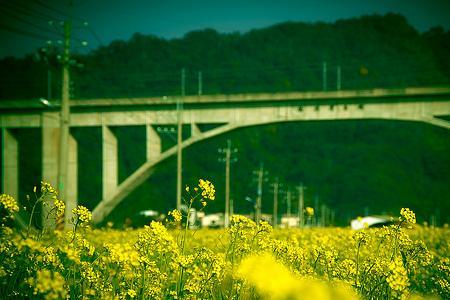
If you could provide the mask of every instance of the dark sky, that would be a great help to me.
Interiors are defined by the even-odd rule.
[[[223,32],[239,31],[244,32],[254,28],[260,28],[286,21],[299,21],[312,22],[319,21],[332,22],[338,19],[346,18],[368,14],[394,12],[404,15],[415,28],[422,32],[434,26],[440,25],[450,30],[450,0],[289,0],[227,0],[223,1],[209,0],[166,0],[162,1],[148,0],[74,0],[71,15],[78,17],[80,21],[75,22],[74,41],[79,51],[87,51],[78,46],[82,40],[87,40],[91,49],[97,47],[100,42],[107,44],[115,39],[128,39],[136,32],[155,35],[166,38],[181,37],[187,32],[208,27]],[[0,58],[7,56],[22,56],[44,45],[47,39],[58,40],[58,35],[51,32],[60,30],[56,22],[53,27],[48,24],[49,19],[61,20],[65,18],[63,14],[69,10],[66,0],[0,0]],[[89,27],[82,27],[82,18],[89,22]]]

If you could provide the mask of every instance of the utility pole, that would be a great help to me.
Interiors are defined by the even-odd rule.
[[[227,229],[229,225],[230,209],[230,170],[231,144],[230,140],[227,140],[226,157],[226,178],[225,199],[225,226]]]
[[[278,225],[278,201],[279,185],[279,181],[278,177],[276,177],[274,183],[272,184],[273,188],[273,193],[274,197],[273,202],[273,226],[275,229]]]
[[[198,71],[198,95],[202,95],[202,71]]]
[[[229,227],[229,222],[232,211],[230,200],[230,166],[231,162],[235,162],[237,160],[235,159],[231,159],[232,154],[237,152],[237,149],[231,149],[231,142],[228,138],[227,143],[227,147],[225,148],[219,148],[218,151],[220,153],[224,153],[226,157],[218,160],[224,162],[226,166],[225,171],[225,176],[226,180],[225,185],[225,221],[224,225],[226,228]]]
[[[68,159],[68,152],[70,117],[70,93],[69,89],[70,75],[69,71],[70,65],[70,53],[71,25],[71,21],[64,21],[64,46],[62,62],[62,95],[61,100],[60,123],[59,157],[58,172],[58,186],[60,198],[68,202],[67,195]]]
[[[181,97],[178,98],[176,107],[177,109],[177,195],[176,204],[177,210],[181,211],[181,207],[182,185],[182,116],[183,104],[185,93],[185,71],[184,67],[181,71]]]
[[[258,225],[261,219],[261,213],[262,193],[262,187],[264,175],[264,169],[262,161],[260,164],[260,167],[258,171],[258,187],[257,194],[256,213],[256,222]]]
[[[326,91],[327,89],[327,64],[325,60],[323,63],[323,91]]]
[[[325,204],[322,204],[321,207],[321,219],[322,227],[326,227],[326,222],[327,208]]]
[[[302,183],[300,183],[300,186],[298,187],[299,193],[298,204],[298,208],[299,226],[301,228],[303,228],[304,222],[304,187]]]
[[[286,197],[287,203],[287,218],[290,219],[291,217],[291,193],[290,188],[288,188]]]
[[[315,203],[314,206],[314,225],[317,227],[319,227],[319,222],[320,224],[318,216],[319,210],[319,198],[316,194],[314,202]]]

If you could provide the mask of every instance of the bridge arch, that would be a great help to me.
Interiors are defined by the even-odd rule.
[[[103,221],[119,203],[120,203],[135,189],[149,178],[154,172],[157,165],[172,156],[176,155],[177,146],[174,146],[160,154],[156,159],[146,162],[124,181],[118,186],[115,192],[110,198],[102,200],[94,209],[92,214],[94,223],[99,223]],[[254,126],[261,126],[271,124],[280,123],[280,121],[274,120],[263,120],[259,122],[248,122],[244,124],[228,123],[204,132],[197,131],[187,139],[182,142],[181,147],[184,149],[194,144],[232,131],[237,129]],[[406,118],[387,117],[383,118],[371,118],[369,119],[386,120],[418,121],[450,130],[450,122],[430,115],[422,118],[418,120],[414,118],[410,119]],[[288,121],[292,122],[305,121],[293,119]],[[343,118],[339,120],[347,120],[350,118]],[[353,120],[365,120],[356,118]]]

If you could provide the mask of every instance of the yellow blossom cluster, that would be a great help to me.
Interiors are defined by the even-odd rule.
[[[362,245],[367,244],[369,237],[366,232],[362,231],[358,231],[354,233],[353,238],[357,243],[358,245]]]
[[[311,207],[306,207],[305,210],[306,215],[310,217],[314,216],[314,209]]]
[[[51,184],[47,182],[41,181],[41,193],[48,193],[57,195],[58,194],[56,190]],[[36,188],[34,188],[34,192],[36,192]]]
[[[56,198],[58,197],[54,196],[53,200],[54,200],[53,204],[56,211],[56,217],[57,219],[61,218],[64,214],[65,210],[65,203],[61,200]]]
[[[19,211],[19,207],[16,201],[12,196],[5,194],[1,194],[0,197],[0,203],[4,209],[5,209],[7,214],[10,215]]]
[[[168,212],[168,215],[173,217],[174,222],[177,223],[181,222],[182,218],[182,215],[180,211],[176,209],[173,210]]]
[[[91,213],[86,207],[79,205],[75,208],[71,210],[74,215],[75,220],[74,220],[78,226],[81,226],[86,225],[90,222],[92,218],[92,214]]]
[[[33,287],[35,296],[36,294],[42,295],[44,299],[62,299],[66,298],[67,294],[67,289],[65,286],[65,281],[62,275],[57,272],[54,272],[47,269],[43,269],[36,272],[36,278],[32,277],[28,279],[28,284]]]
[[[408,208],[402,208],[400,212],[401,217],[400,218],[401,221],[404,220],[409,223],[414,224],[416,223],[416,218],[415,213]]]
[[[273,229],[267,222],[256,222],[244,216],[232,215],[228,229],[214,230],[207,229],[193,230],[165,225],[160,222],[153,222],[141,229],[114,230],[109,227],[93,229],[89,227],[81,226],[69,231],[25,232],[16,229],[2,230],[0,237],[0,293],[4,298],[73,299],[304,299],[308,300],[385,299],[399,299],[421,295],[450,299],[448,273],[450,269],[450,232],[448,228],[417,227],[408,230],[399,223],[382,228],[366,229],[356,232],[346,228]],[[77,221],[84,224],[90,221],[90,213],[86,208],[79,206],[74,211]],[[176,210],[169,213],[175,220],[180,219],[181,213]]]
[[[130,288],[127,292],[127,295],[131,298],[135,298],[137,294],[135,290],[131,289]]]
[[[201,194],[204,200],[205,199],[214,200],[215,198],[215,188],[213,184],[209,181],[207,180],[199,179],[199,183],[198,185],[201,190],[202,190]]]
[[[407,289],[409,285],[409,281],[406,270],[403,265],[401,257],[396,257],[389,265],[389,274],[386,280],[393,291],[394,296],[402,299],[406,299],[407,293]]]
[[[264,299],[299,299],[297,300],[306,299],[329,300],[334,299],[344,300],[359,299],[358,295],[349,285],[342,282],[337,282],[332,285],[307,276],[295,276],[288,268],[281,264],[270,254],[266,253],[263,254],[251,255],[242,260],[237,272],[237,276],[243,279],[251,285],[255,287],[260,297]]]

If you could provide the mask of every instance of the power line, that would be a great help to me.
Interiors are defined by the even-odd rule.
[[[101,38],[100,37],[88,23],[87,27],[89,31],[99,44],[101,46],[103,46],[103,43]]]
[[[12,27],[8,25],[4,24],[0,24],[0,30],[3,29],[3,30],[12,32],[18,34],[26,36],[32,38],[40,40],[51,40],[52,38],[48,36],[42,35],[38,33],[35,33],[28,31]]]
[[[82,18],[78,17],[63,11],[46,4],[46,3],[43,2],[38,0],[34,0],[35,3],[42,7],[46,8],[46,9],[54,12],[55,13],[62,15],[67,18],[75,19],[80,21],[84,21]]]
[[[57,32],[49,30],[51,28],[46,28],[42,26],[36,24],[20,17],[20,15],[14,12],[10,11],[3,7],[0,7],[0,11],[1,9],[7,16],[8,14],[10,19],[16,20],[22,23],[27,24],[31,26],[40,31],[43,31],[47,33],[53,34],[59,36],[59,35]]]
[[[6,8],[12,9],[14,11],[22,12],[20,13],[23,14],[33,18],[37,18],[41,21],[57,20],[61,20],[62,19],[54,16],[55,15],[50,15],[45,13],[39,12],[29,7],[25,7],[16,5],[10,2],[5,2],[1,4],[6,5]]]

